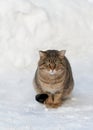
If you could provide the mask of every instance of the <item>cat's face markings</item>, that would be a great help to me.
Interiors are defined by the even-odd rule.
[[[66,51],[64,50],[60,51],[54,50],[49,50],[47,51],[41,51],[39,52],[40,56],[39,67],[40,68],[46,71],[51,75],[53,75],[60,71],[62,71],[63,65],[62,64],[62,60],[64,57]]]

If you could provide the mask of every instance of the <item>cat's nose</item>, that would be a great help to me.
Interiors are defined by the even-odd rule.
[[[53,63],[51,66],[51,70],[54,70],[55,69],[55,65]]]

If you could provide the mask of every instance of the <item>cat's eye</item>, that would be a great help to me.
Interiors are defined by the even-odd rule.
[[[45,69],[45,65],[40,65],[39,68],[41,69]]]
[[[48,66],[50,63],[50,62],[46,60],[45,64]]]
[[[54,63],[58,66],[60,63],[58,62]]]
[[[42,62],[41,65],[44,65],[45,63],[46,62]]]

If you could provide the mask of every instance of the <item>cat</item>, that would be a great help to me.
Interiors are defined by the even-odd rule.
[[[56,108],[62,105],[64,99],[68,98],[71,93],[73,89],[74,83],[71,67],[69,62],[65,55],[66,51],[67,50],[60,50],[62,51],[54,50],[48,50],[44,51],[39,51],[40,57],[34,79],[34,83],[37,94],[38,94],[36,98],[39,102],[39,96],[38,95],[43,94],[42,98],[43,96],[44,98],[44,93],[46,97],[42,103],[43,103],[49,108]],[[49,96],[46,96],[47,95]]]

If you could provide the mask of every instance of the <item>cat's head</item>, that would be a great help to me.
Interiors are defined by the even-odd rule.
[[[49,50],[45,51],[39,51],[40,57],[40,59],[38,65],[39,69],[46,72],[46,73],[50,73],[48,74],[53,75],[57,73],[57,72],[61,72],[64,68],[65,66],[64,62],[65,52],[67,51],[63,50],[59,51],[55,50]]]

